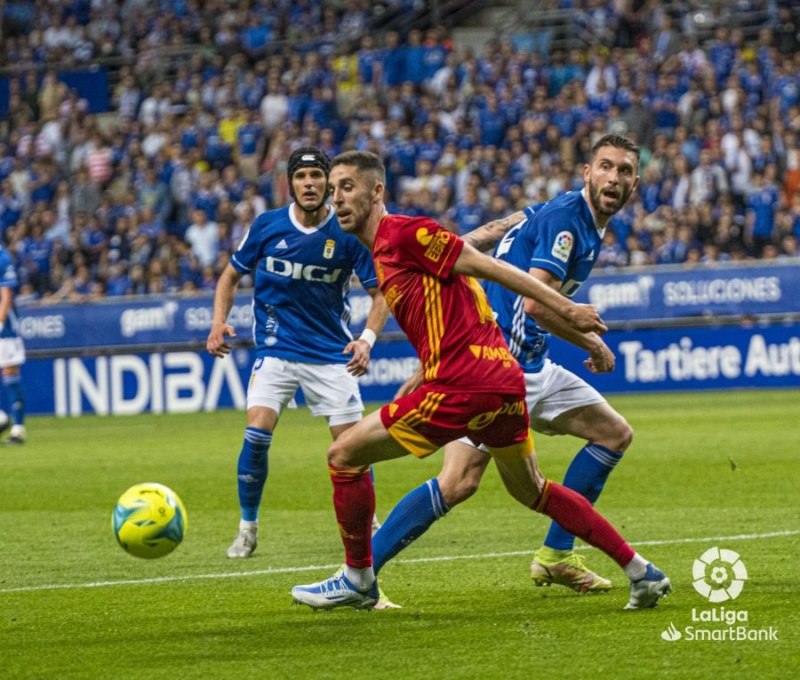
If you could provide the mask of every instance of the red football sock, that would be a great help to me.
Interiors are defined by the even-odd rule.
[[[548,516],[559,524],[562,528],[603,551],[624,568],[633,558],[635,551],[602,515],[596,511],[588,500],[574,491],[548,479],[542,496],[533,509]]]
[[[347,566],[360,569],[372,566],[372,547],[371,534],[372,520],[375,509],[375,498],[373,484],[369,471],[361,472],[329,466],[329,470],[333,484],[333,501],[338,524],[345,550]]]

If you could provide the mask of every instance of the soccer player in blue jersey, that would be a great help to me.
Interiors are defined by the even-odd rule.
[[[24,399],[20,372],[20,368],[26,358],[24,344],[19,332],[19,321],[14,301],[14,296],[19,284],[16,269],[10,253],[0,245],[0,371],[2,375],[2,409],[0,413],[0,432],[5,431],[11,424],[11,432],[5,444],[24,444],[26,437],[26,431],[24,423]]]
[[[548,435],[569,434],[587,441],[569,465],[563,484],[595,503],[608,477],[632,441],[631,425],[586,381],[546,358],[551,333],[587,350],[589,357],[583,364],[593,373],[609,372],[614,369],[615,357],[598,334],[576,332],[541,305],[521,297],[496,284],[487,281],[484,289],[511,351],[525,372],[528,408],[533,429]],[[623,207],[638,185],[639,147],[625,136],[606,135],[593,147],[591,162],[584,167],[584,188],[579,192],[571,192],[523,211],[525,218],[509,230],[498,243],[494,255],[526,271],[568,297],[572,297],[589,275],[597,258],[608,220]],[[452,508],[474,494],[491,457],[464,438],[445,447],[445,462],[439,475],[406,495],[393,509],[373,539],[375,572]],[[561,584],[580,592],[609,590],[611,582],[587,569],[583,557],[574,552],[574,537],[554,522],[532,563],[531,575],[536,585]],[[413,382],[402,389],[410,390]]]
[[[227,321],[241,278],[248,273],[253,277],[254,332],[257,354],[247,392],[247,425],[238,462],[238,488],[241,511],[240,530],[226,554],[231,558],[247,558],[257,546],[259,508],[268,473],[268,452],[280,414],[301,387],[312,415],[326,416],[333,439],[362,419],[363,406],[357,380],[368,368],[370,351],[387,318],[389,311],[379,290],[370,252],[352,235],[343,232],[327,199],[330,161],[325,153],[314,146],[296,150],[289,158],[287,170],[293,202],[287,207],[267,211],[256,218],[217,282],[212,325],[206,347],[213,356],[223,357],[232,351],[228,338],[237,335]],[[347,296],[353,272],[373,300],[363,333],[355,340],[348,328],[350,312]]]

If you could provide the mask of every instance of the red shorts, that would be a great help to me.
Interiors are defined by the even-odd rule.
[[[529,441],[529,419],[524,394],[504,394],[464,393],[445,388],[440,385],[425,385],[383,407],[380,412],[383,425],[394,439],[415,456],[422,458],[432,453],[449,442],[467,436],[476,444],[484,444],[490,449],[518,448]]]

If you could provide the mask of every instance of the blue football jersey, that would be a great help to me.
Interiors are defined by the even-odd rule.
[[[377,287],[377,280],[370,252],[353,235],[343,232],[332,209],[325,222],[314,228],[303,227],[291,216],[291,206],[264,212],[255,220],[231,259],[232,266],[240,273],[253,275],[254,288],[253,303],[254,337],[258,355],[316,364],[346,363],[351,358],[342,354],[344,348],[353,338],[349,329],[350,309],[347,296],[350,288],[351,273],[355,272],[364,288]]]
[[[509,231],[496,246],[495,256],[527,272],[531,268],[545,269],[562,280],[561,293],[571,298],[588,277],[599,255],[604,230],[598,230],[590,209],[582,192],[568,192],[550,201],[525,208],[525,219]],[[541,370],[549,345],[549,334],[524,312],[524,298],[493,282],[485,282],[485,287],[489,301],[496,315],[497,321],[505,336],[511,352],[525,372],[532,373]]]
[[[16,294],[19,284],[16,268],[12,258],[9,252],[4,247],[0,246],[0,288],[11,288],[12,294]],[[3,328],[0,334],[0,338],[15,338],[19,336],[19,320],[15,305],[12,304]]]

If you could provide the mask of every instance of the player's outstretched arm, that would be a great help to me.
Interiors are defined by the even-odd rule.
[[[526,298],[524,304],[525,313],[533,317],[540,326],[552,334],[585,350],[589,353],[589,358],[584,361],[584,365],[593,373],[605,373],[613,371],[615,364],[615,356],[600,336],[594,332],[583,332],[576,329],[563,318],[552,310],[530,298]],[[556,291],[560,291],[561,283],[560,279],[547,270],[532,267],[529,272],[532,276]]]
[[[488,222],[463,236],[463,240],[481,252],[487,252],[493,248],[496,244],[511,228],[525,219],[525,215],[524,211],[518,211],[506,217]]]
[[[207,340],[207,351],[215,357],[223,357],[230,353],[231,347],[226,337],[236,337],[236,330],[227,323],[227,317],[231,310],[242,275],[229,263],[220,276],[215,289],[212,325]]]
[[[616,358],[613,352],[597,332],[581,332],[569,324],[561,317],[548,308],[538,305],[539,312],[533,315],[540,326],[550,333],[587,351],[590,357],[582,362],[591,373],[608,373],[614,371]],[[530,300],[526,299],[526,313],[530,314],[527,304]]]
[[[453,268],[454,272],[470,276],[491,280],[525,297],[536,300],[562,317],[572,326],[587,333],[593,331],[603,333],[608,328],[593,305],[578,305],[527,273],[501,260],[484,255],[466,243]]]
[[[388,318],[389,310],[381,291],[377,286],[365,289],[372,299],[370,311],[367,318],[364,330],[359,338],[349,343],[342,353],[353,355],[346,365],[347,371],[357,377],[366,373],[368,369],[372,347],[376,338],[382,331]]]

